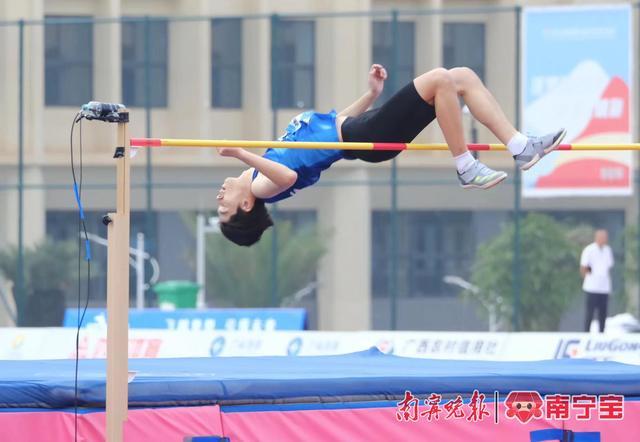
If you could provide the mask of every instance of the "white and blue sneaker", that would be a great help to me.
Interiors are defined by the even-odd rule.
[[[507,173],[503,171],[496,171],[490,168],[481,162],[476,160],[469,168],[462,173],[458,173],[458,177],[461,187],[466,188],[488,189],[498,184],[507,178]]]
[[[542,157],[558,148],[558,147],[566,134],[566,129],[561,129],[557,131],[540,137],[528,137],[527,143],[524,150],[519,154],[513,156],[517,166],[522,170],[525,171],[529,169],[537,163]]]

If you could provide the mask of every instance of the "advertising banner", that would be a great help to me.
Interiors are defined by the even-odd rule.
[[[561,127],[567,130],[566,143],[627,143],[632,141],[631,117],[632,77],[631,5],[612,6],[525,8],[523,13],[522,44],[522,105],[523,125],[525,132],[537,135],[548,133]],[[532,169],[523,174],[523,197],[631,195],[633,188],[633,154],[627,151],[555,152],[545,157]]]
[[[371,331],[357,332],[285,331],[260,332],[147,329],[130,329],[129,334],[129,357],[136,358],[217,357],[242,356],[313,356],[346,354],[376,347],[384,353],[405,357],[458,360],[525,361],[552,359],[579,358],[614,361],[640,365],[640,334],[536,333],[408,332]],[[75,357],[75,328],[0,328],[0,359],[63,359]],[[106,358],[106,330],[81,329],[78,353],[80,358]]]
[[[251,309],[233,308],[221,309],[181,309],[171,310],[149,309],[139,310],[129,309],[129,328],[183,330],[230,330],[246,331],[303,330],[306,326],[306,310],[298,308],[259,308]],[[83,321],[83,327],[102,329],[106,329],[106,308],[88,308]],[[65,313],[64,322],[64,327],[77,327],[78,319],[78,311],[74,308],[68,308]]]

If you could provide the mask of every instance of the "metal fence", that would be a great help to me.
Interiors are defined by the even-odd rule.
[[[25,249],[42,238],[74,239],[77,214],[67,172],[69,124],[79,106],[88,100],[123,101],[132,109],[133,130],[139,137],[276,138],[288,120],[303,108],[347,105],[360,94],[351,85],[366,89],[366,66],[371,62],[382,62],[390,73],[386,89],[392,92],[421,71],[441,65],[472,65],[497,95],[516,127],[520,127],[521,6],[464,9],[408,10],[211,17],[56,17],[0,23],[2,92],[4,128],[0,137],[0,169],[7,178],[0,181],[0,195],[7,211],[1,216],[0,245],[16,244],[15,297],[19,312],[27,311]],[[361,181],[329,173],[301,204],[281,204],[272,209],[273,218],[289,221],[295,231],[320,224],[322,191],[328,188],[368,188],[372,195],[368,205],[371,228],[370,279],[374,328],[450,328],[482,327],[485,320],[472,318],[483,303],[456,298],[459,289],[445,283],[444,276],[470,277],[478,246],[501,233],[500,223],[513,223],[514,239],[510,244],[512,283],[508,297],[513,300],[510,328],[521,329],[523,273],[532,270],[523,268],[522,224],[527,212],[545,212],[560,220],[609,228],[620,265],[615,284],[626,300],[618,309],[638,311],[637,283],[630,272],[624,277],[621,262],[640,263],[640,240],[630,256],[629,233],[640,217],[637,181],[633,196],[595,203],[598,199],[522,201],[521,175],[517,169],[497,194],[484,193],[461,197],[445,157],[428,154],[426,162],[413,155],[369,170]],[[147,251],[157,257],[171,279],[195,279],[196,265],[192,257],[179,256],[196,245],[195,212],[214,214],[215,190],[226,173],[239,168],[208,153],[152,152],[148,148],[135,171],[133,234],[144,232]],[[100,233],[100,217],[112,205],[113,184],[108,129],[84,126],[85,170],[83,187],[90,231]],[[273,305],[298,299],[283,280],[281,229],[275,228],[270,235],[270,251],[263,261],[270,269],[262,304]],[[423,204],[409,200],[418,195],[442,197],[470,202],[466,208],[458,204]],[[471,141],[489,141],[490,134],[465,115],[465,127]],[[98,273],[91,283],[94,305],[104,304],[104,275]],[[459,49],[464,37],[482,38],[482,57]],[[297,287],[307,294],[299,303],[316,311],[315,282]],[[93,252],[99,268],[107,256],[98,249]],[[423,137],[441,139],[432,128]],[[224,305],[230,298],[216,297],[215,304]],[[503,166],[488,154],[482,159]],[[447,25],[475,24],[477,28]],[[332,227],[346,228],[348,220]],[[420,314],[432,318],[420,323]]]

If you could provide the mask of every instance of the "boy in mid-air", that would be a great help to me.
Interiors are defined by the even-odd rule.
[[[387,73],[383,66],[374,64],[369,71],[369,90],[355,102],[338,114],[334,111],[324,114],[311,111],[301,113],[292,120],[280,140],[286,141],[355,142],[386,142],[409,143],[429,124],[436,118],[455,161],[458,179],[463,188],[489,189],[507,178],[506,172],[493,170],[474,158],[468,150],[464,137],[459,97],[463,99],[473,116],[493,133],[509,149],[518,167],[527,171],[545,155],[557,148],[565,135],[564,129],[539,137],[526,137],[513,127],[492,95],[473,71],[464,67],[449,69],[437,68],[419,76],[400,90],[379,108],[368,110],[382,92]],[[262,157],[241,148],[219,148],[219,155],[237,158],[249,167],[236,178],[226,178],[217,196],[220,227],[223,234],[237,245],[249,246],[257,242],[265,230],[273,224],[265,205],[291,197],[299,190],[312,185],[319,180],[321,172],[340,159],[357,159],[374,163],[392,159],[402,151],[370,151],[327,149],[310,150],[304,149],[269,148]]]

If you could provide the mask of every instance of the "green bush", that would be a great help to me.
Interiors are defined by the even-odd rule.
[[[632,297],[637,293],[638,287],[638,280],[640,273],[638,266],[638,234],[637,225],[628,225],[625,229],[621,239],[621,244],[617,244],[624,252],[624,266],[623,270],[620,266],[615,266],[614,270],[623,272],[625,282],[625,286],[616,291],[614,299],[618,308],[622,311],[628,311],[635,307],[637,312],[637,307],[636,303],[632,302]]]
[[[579,272],[579,257],[582,249],[592,238],[592,230],[587,227],[573,227],[556,221],[545,215],[533,213],[523,219],[520,226],[521,274],[520,306],[519,315],[521,329],[531,331],[556,331],[562,316],[581,292],[581,278]],[[502,298],[503,308],[498,310],[498,321],[502,324],[511,324],[511,315],[514,307],[513,290],[514,224],[510,223],[494,238],[478,248],[472,271],[472,282],[480,288],[479,296],[487,304],[496,305],[498,296]]]
[[[47,239],[40,243],[24,249],[24,278],[26,299],[21,300],[15,299],[19,309],[18,316],[21,320],[19,325],[40,326],[61,326],[65,305],[65,294],[74,287],[77,276],[77,243],[70,241],[61,241],[57,242]],[[18,248],[14,246],[0,252],[0,272],[8,279],[14,282],[14,294],[17,281]]]
[[[212,235],[207,238],[207,281],[207,295],[211,297],[215,305],[225,304],[237,307],[264,307],[272,305],[271,281],[272,275],[272,246],[274,229],[270,228],[258,243],[251,247],[240,247],[232,243],[221,235]],[[279,306],[282,300],[300,290],[315,279],[319,262],[325,251],[323,236],[314,229],[306,229],[295,232],[290,222],[277,222],[277,301]]]

